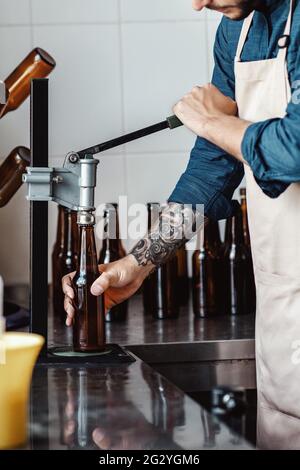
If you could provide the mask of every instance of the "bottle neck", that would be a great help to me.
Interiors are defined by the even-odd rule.
[[[248,220],[247,201],[245,196],[241,196],[241,207],[243,223],[243,231],[244,241],[246,245],[250,246],[250,237]]]
[[[104,235],[103,242],[102,251],[113,251],[118,252],[123,250],[123,248],[120,239],[119,221],[118,212],[117,208],[113,209],[109,209],[105,211],[104,216]]]
[[[229,245],[236,244],[234,245],[239,245],[243,244],[244,241],[243,236],[243,228],[242,213],[240,212],[227,221],[226,230],[226,244]]]
[[[94,232],[94,228],[93,225],[80,225],[80,246],[79,265],[79,269],[81,274],[89,273],[98,274],[98,270],[96,248]]]
[[[218,222],[212,221],[214,220],[210,220],[207,224],[204,229],[204,238],[203,242],[206,249],[219,249],[221,244],[220,237],[219,227]]]

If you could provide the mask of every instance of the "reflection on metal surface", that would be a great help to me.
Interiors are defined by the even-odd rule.
[[[158,449],[201,449],[208,439],[207,435],[210,418],[206,417],[206,426],[201,420],[202,407],[145,364],[138,360],[129,366],[125,365],[111,367],[74,369],[37,367],[34,374],[32,389],[31,420],[31,449],[103,449],[107,450]],[[215,447],[229,449],[233,447],[231,431],[220,422]],[[251,448],[242,437],[237,448]]]

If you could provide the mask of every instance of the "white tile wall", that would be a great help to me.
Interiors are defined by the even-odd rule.
[[[50,153],[54,155],[63,155],[72,150],[79,150],[107,139],[113,135],[122,133],[122,118],[119,45],[118,25],[78,25],[56,26],[33,26],[33,42],[44,48],[56,58],[57,66],[50,79]],[[106,43],[110,47],[103,47]]]
[[[118,0],[31,0],[32,4],[32,20],[34,24],[41,24],[80,23],[95,23],[118,22]]]
[[[123,73],[125,130],[128,131],[157,122],[172,114],[172,106],[188,91],[195,85],[204,83],[208,81],[208,69],[206,27],[204,20],[198,22],[130,24],[122,24]],[[126,147],[129,152],[160,151],[187,150],[191,148],[194,138],[187,130],[181,129],[171,132],[163,132],[142,140],[133,142]]]
[[[183,0],[153,0],[149,1],[145,0],[121,0],[121,12],[123,21],[138,21],[136,22],[145,21],[158,22],[165,21],[169,22],[172,21],[199,20],[199,13],[195,12],[191,7],[191,3]],[[205,16],[206,12],[201,12],[201,17]]]
[[[50,165],[61,165],[66,151],[82,148],[159,121],[171,114],[174,103],[195,85],[209,81],[213,64],[211,54],[214,33],[220,16],[212,12],[192,12],[190,1],[173,0],[0,0],[0,78],[4,78],[34,46],[45,47],[55,58],[58,66],[50,79]],[[166,131],[101,155],[99,170],[99,183],[96,193],[96,203],[116,201],[119,195],[128,194],[129,201],[144,202],[151,200],[165,201],[186,165],[195,137],[183,128],[172,131]],[[8,283],[28,282],[29,234],[28,223],[29,205],[25,198],[25,188],[22,188],[8,205],[0,210],[0,270]],[[16,145],[29,145],[29,102],[0,121],[0,159],[5,157]],[[55,204],[49,204],[49,255],[51,252],[56,229],[57,208]]]
[[[22,24],[29,25],[30,23],[30,0],[0,0],[0,25],[11,25]]]

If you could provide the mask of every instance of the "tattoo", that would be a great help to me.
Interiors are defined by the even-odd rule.
[[[151,226],[146,237],[140,240],[130,252],[135,258],[140,266],[145,266],[152,264],[157,267],[166,262],[175,255],[177,250],[193,237],[203,224],[204,220],[203,214],[199,211],[183,205],[175,203],[168,203],[163,210],[159,210],[155,222]]]

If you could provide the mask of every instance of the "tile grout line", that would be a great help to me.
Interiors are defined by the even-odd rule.
[[[125,104],[124,81],[124,58],[123,43],[122,24],[121,1],[122,0],[118,0],[118,38],[119,42],[120,78],[121,100],[121,113],[122,133],[125,134]],[[128,172],[127,155],[126,146],[123,146],[121,153],[123,156],[123,163],[124,185],[125,193],[128,194]]]
[[[47,27],[51,26],[55,27],[74,26],[109,26],[114,25],[118,26],[119,21],[102,21],[70,22],[63,22],[57,23],[53,22],[45,23],[47,22],[40,23],[36,23],[31,21],[28,23],[0,23],[0,27],[7,28],[24,27],[28,27],[32,25],[39,27]],[[146,24],[169,24],[192,23],[202,23],[207,21],[214,22],[219,20],[208,18],[210,19],[200,18],[202,19],[188,20],[183,19],[173,20],[169,20],[165,19],[159,20],[124,20],[120,22],[125,25]]]
[[[30,33],[31,49],[33,49],[34,40],[33,27],[33,15],[32,0],[29,0],[29,6],[30,24]]]
[[[210,61],[209,54],[210,53],[206,53],[206,58],[207,76],[207,82],[211,82],[212,77],[209,75],[211,75],[210,70]],[[210,41],[209,38],[209,34],[208,21],[205,22],[206,40],[206,51],[208,52],[209,48]]]

